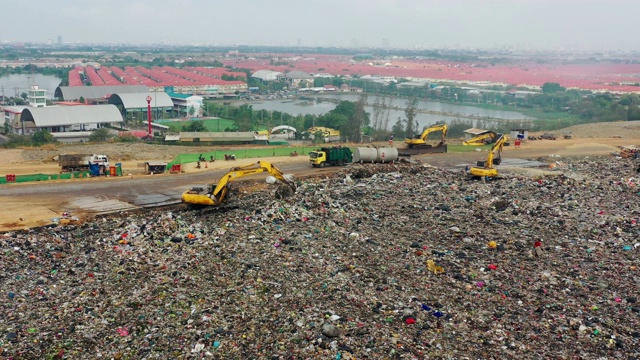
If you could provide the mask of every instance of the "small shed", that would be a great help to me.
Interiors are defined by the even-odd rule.
[[[513,139],[519,139],[524,140],[528,139],[529,133],[529,129],[523,128],[518,128],[514,129],[510,129],[510,137]]]
[[[145,163],[145,172],[148,174],[155,174],[162,173],[166,172],[167,162],[154,161],[150,161]]]
[[[476,128],[469,128],[471,129],[464,130],[464,139],[465,141],[480,135],[490,132],[489,130],[480,129]]]

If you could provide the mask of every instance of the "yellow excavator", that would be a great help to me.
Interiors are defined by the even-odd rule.
[[[503,134],[496,134],[498,135],[497,139],[495,143],[492,147],[489,153],[486,161],[478,161],[477,166],[470,169],[470,175],[476,177],[494,177],[498,175],[498,171],[494,167],[494,165],[499,165],[501,162],[501,152],[504,145],[508,138]]]
[[[229,172],[222,176],[222,177],[215,186],[212,184],[206,186],[190,188],[182,194],[182,202],[187,204],[216,206],[222,203],[225,199],[228,192],[228,183],[232,180],[236,178],[265,172],[270,174],[291,188],[295,192],[296,187],[294,182],[286,177],[283,173],[269,162],[265,161],[259,161],[259,162],[238,167],[231,168]]]
[[[476,136],[467,140],[463,141],[462,145],[471,146],[480,146],[493,143],[497,138],[499,134],[495,132],[491,131],[484,133]]]
[[[434,147],[439,147],[443,145],[445,142],[446,135],[449,127],[445,124],[438,124],[427,128],[423,131],[421,135],[417,135],[413,138],[409,138],[405,139],[405,143],[407,144],[408,148],[429,148],[433,147],[433,146],[426,143],[426,139],[430,133],[440,131],[442,132],[441,138],[440,142]]]

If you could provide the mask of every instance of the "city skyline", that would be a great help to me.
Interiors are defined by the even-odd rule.
[[[3,11],[28,14],[29,22],[22,16],[7,16],[0,26],[1,42],[60,43],[62,38],[67,43],[116,44],[155,44],[223,46],[238,45],[372,47],[407,48],[494,48],[506,45],[526,49],[640,50],[640,39],[632,36],[635,13],[640,12],[640,2],[627,0],[557,0],[487,0],[472,2],[466,1],[422,0],[387,0],[374,2],[363,0],[286,0],[268,1],[264,0],[212,1],[203,4],[193,0],[114,0],[110,2],[69,0],[58,2],[37,0],[26,3],[4,5]]]

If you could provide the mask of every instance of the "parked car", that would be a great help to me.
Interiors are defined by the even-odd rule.
[[[555,140],[557,138],[555,134],[551,133],[545,133],[540,136],[540,139]]]

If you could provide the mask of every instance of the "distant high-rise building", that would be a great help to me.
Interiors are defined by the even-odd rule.
[[[61,45],[63,43],[63,39],[61,35],[58,35],[57,38],[57,44]]]
[[[382,47],[385,48],[389,48],[390,46],[390,40],[386,38],[383,38],[382,41]]]
[[[300,38],[298,38],[297,41],[297,46],[302,46],[302,42]]]

